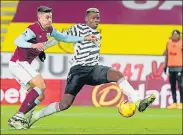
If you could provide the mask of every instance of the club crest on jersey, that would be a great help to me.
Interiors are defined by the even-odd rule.
[[[42,38],[41,34],[40,36],[39,34],[39,38]]]

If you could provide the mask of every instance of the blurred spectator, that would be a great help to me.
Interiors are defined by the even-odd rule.
[[[176,30],[175,29],[172,33],[172,35],[169,40],[167,44],[167,48],[165,54],[165,65],[164,72],[168,74],[169,74],[170,78],[171,92],[172,92],[173,104],[167,107],[170,109],[177,108],[181,109],[182,108],[183,98],[183,51],[182,38],[180,36],[180,31]],[[180,103],[178,104],[177,105],[176,87],[176,82],[178,82],[178,86],[180,93]]]

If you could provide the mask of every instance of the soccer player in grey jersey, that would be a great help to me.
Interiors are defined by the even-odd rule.
[[[132,86],[128,82],[122,74],[121,72],[114,69],[110,67],[99,65],[99,57],[100,45],[101,35],[96,29],[100,21],[100,14],[98,9],[94,8],[89,8],[86,12],[86,16],[85,18],[86,24],[77,24],[71,27],[66,33],[69,35],[86,36],[90,34],[94,34],[98,39],[95,43],[88,41],[81,41],[74,43],[74,48],[75,52],[72,61],[72,66],[70,70],[67,78],[67,82],[64,95],[61,101],[52,103],[42,109],[38,111],[32,111],[28,117],[29,128],[38,120],[41,118],[48,116],[57,112],[63,111],[69,108],[72,104],[76,96],[81,89],[85,85],[92,85],[94,86],[107,83],[114,82],[118,83],[119,87],[125,95],[126,95],[130,98],[132,102],[136,104],[139,111],[142,112],[155,100],[155,95],[153,94],[147,98],[142,100]],[[53,44],[57,43],[57,40],[53,40],[48,43]]]
[[[10,72],[11,71],[15,78],[19,83],[25,89],[29,91],[19,110],[15,113],[13,117],[10,118],[8,122],[9,126],[10,126],[17,129],[22,129],[26,128],[26,122],[24,118],[24,114],[25,114],[41,102],[44,98],[44,92],[46,88],[44,81],[40,74],[34,69],[30,65],[34,59],[38,56],[40,56],[41,60],[43,60],[40,55],[40,54],[44,54],[43,51],[47,48],[53,46],[45,43],[48,41],[49,36],[51,36],[60,41],[69,42],[95,41],[96,37],[92,35],[82,36],[70,36],[59,32],[55,29],[52,26],[52,9],[48,7],[44,6],[40,6],[42,7],[39,7],[37,13],[38,17],[38,21],[33,24],[28,26],[24,33],[19,36],[15,41],[15,43],[17,47],[9,63]]]

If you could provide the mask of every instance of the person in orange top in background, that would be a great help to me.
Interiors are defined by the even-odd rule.
[[[182,109],[183,97],[183,49],[182,38],[180,36],[180,31],[176,30],[175,29],[172,33],[172,35],[167,44],[167,47],[165,57],[165,65],[164,72],[169,74],[170,78],[171,91],[172,93],[173,103],[169,106],[167,107],[170,109],[177,108]],[[178,86],[180,93],[180,102],[181,103],[177,104],[176,85],[176,82],[178,82]]]

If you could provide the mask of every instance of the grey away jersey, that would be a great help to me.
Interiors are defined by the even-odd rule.
[[[93,29],[87,25],[85,24],[77,24],[73,26],[67,31],[64,33],[67,33],[67,35],[78,36],[86,36],[91,34],[95,35],[98,39],[98,41],[94,43],[89,41],[83,41],[75,43],[74,44],[74,55],[71,62],[72,66],[77,65],[87,66],[91,66],[95,65],[99,63],[99,58],[100,48],[101,36],[99,32],[97,30]]]

